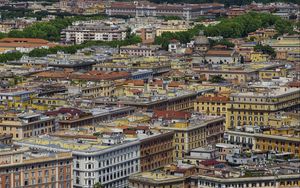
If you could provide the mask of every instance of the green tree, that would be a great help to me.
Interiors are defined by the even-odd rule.
[[[105,17],[101,16],[97,15],[99,16],[81,16],[69,17],[65,18],[65,17],[61,18],[59,17],[54,20],[53,20],[46,22],[39,22],[35,23],[28,27],[27,27],[21,31],[14,30],[9,33],[8,32],[8,37],[15,37],[19,38],[23,37],[28,38],[38,38],[45,39],[51,41],[59,41],[60,39],[60,34],[62,30],[72,24],[72,22],[81,20],[102,19]]]
[[[212,76],[209,80],[210,82],[215,83],[220,83],[225,81],[225,79],[220,75],[216,75]]]
[[[232,48],[236,45],[235,44],[231,42],[226,39],[223,39],[218,41],[209,39],[210,45],[212,47],[218,45],[222,45],[227,47],[228,48]]]
[[[92,188],[104,188],[104,186],[99,182],[98,182],[92,186],[94,187]]]
[[[256,52],[261,52],[265,54],[267,54],[271,56],[273,59],[276,55],[276,52],[275,51],[271,46],[267,45],[264,46],[264,45],[259,44],[255,46],[254,49]]]

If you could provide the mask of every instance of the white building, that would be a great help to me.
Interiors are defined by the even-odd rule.
[[[135,173],[140,172],[140,142],[137,140],[128,142],[124,141],[122,144],[109,146],[107,145],[95,144],[95,145],[57,138],[57,137],[44,136],[39,138],[34,138],[15,142],[16,145],[25,146],[36,149],[44,149],[56,152],[62,151],[67,152],[72,152],[73,156],[73,188],[92,188],[95,183],[99,182],[106,188],[125,188],[128,184],[128,177]]]
[[[119,26],[113,24],[109,24],[105,23],[98,21],[100,22],[77,22],[70,26],[65,29],[62,30],[61,35],[61,40],[65,43],[69,43],[80,44],[87,41],[107,41],[120,40],[124,40],[126,37],[126,29],[122,28]]]

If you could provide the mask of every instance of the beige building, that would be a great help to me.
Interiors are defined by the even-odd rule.
[[[31,187],[48,188],[73,188],[72,179],[72,153],[62,153],[36,152],[32,152],[27,148],[14,149],[12,148],[2,148],[0,152],[0,164],[1,162],[0,171],[0,187],[7,188],[13,188],[22,187],[27,188]]]
[[[206,146],[212,144],[218,143],[223,141],[224,125],[224,118],[216,116],[206,116],[194,115],[190,117],[188,113],[180,112],[176,112],[168,111],[166,115],[161,113],[156,117],[161,118],[168,120],[175,123],[160,125],[157,129],[164,131],[175,131],[173,142],[175,149],[173,153],[173,157],[175,160],[182,159],[194,148]],[[182,115],[178,114],[181,113]]]
[[[231,94],[230,101],[227,105],[226,128],[249,125],[269,126],[269,119],[270,115],[277,113],[280,111],[290,111],[295,109],[299,107],[300,103],[300,88],[293,88],[279,87],[281,88],[274,89],[270,91],[254,92],[247,92]]]
[[[27,137],[36,136],[43,134],[50,133],[55,131],[55,124],[54,122],[55,118],[46,117],[41,114],[35,114],[31,113],[31,114],[27,113],[29,114],[5,114],[0,116],[0,132],[2,133],[11,134],[13,135],[13,139],[22,139]]]
[[[158,52],[159,46],[157,45],[153,45],[149,46],[138,44],[139,45],[134,45],[124,46],[120,47],[120,54],[124,55],[135,56],[140,56],[145,57],[156,56],[157,50]]]
[[[200,112],[207,115],[214,115],[226,117],[227,109],[227,104],[229,101],[229,97],[223,96],[202,96],[198,98],[194,104],[194,110],[198,112]]]

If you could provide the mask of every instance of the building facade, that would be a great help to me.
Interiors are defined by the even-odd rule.
[[[49,117],[47,117],[41,114],[11,114],[13,115],[7,114],[9,115],[4,115],[0,116],[0,131],[3,133],[7,134],[11,134],[13,135],[13,139],[20,139],[27,138],[33,136],[38,136],[38,135],[51,133],[55,131],[55,118]]]
[[[196,18],[207,13],[208,10],[216,10],[223,9],[225,5],[216,3],[208,4],[186,4],[182,5],[178,4],[154,4],[142,2],[136,2],[138,1],[134,2],[129,2],[131,3],[123,2],[114,2],[110,4],[110,5],[106,7],[106,14],[111,15],[109,16],[115,15],[138,16],[178,16],[185,19],[189,20],[190,19]]]
[[[206,145],[218,143],[223,141],[224,125],[224,117],[215,117],[213,118],[209,118],[206,120],[199,120],[201,119],[190,120],[190,122],[179,122],[172,124],[169,126],[163,126],[158,128],[161,130],[166,130],[170,131],[171,130],[175,132],[173,143],[175,147],[173,154],[174,160],[182,159],[193,149],[199,147],[208,146]]]
[[[141,160],[140,164],[141,166],[141,172],[152,170],[162,167],[173,162],[173,149],[174,151],[173,140],[174,132],[166,132],[168,133],[164,133],[157,135],[152,136],[141,140],[141,144],[140,148],[141,156],[140,154]]]
[[[5,149],[0,152],[1,163],[0,170],[0,186],[4,188],[23,187],[31,187],[54,188],[73,188],[72,177],[72,153],[38,153],[34,152],[29,154],[28,149],[24,148],[19,149]]]
[[[261,93],[246,92],[242,93],[231,94],[230,101],[227,105],[226,128],[248,125],[269,126],[268,118],[270,114],[274,114],[280,111],[290,111],[299,109],[300,101],[300,90],[296,88],[289,88],[281,87],[270,92],[266,91]]]

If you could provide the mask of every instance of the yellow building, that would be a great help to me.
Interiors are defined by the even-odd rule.
[[[277,31],[274,29],[259,29],[255,31],[248,34],[247,39],[250,40],[254,40],[252,39],[260,41],[266,39],[272,38],[276,33],[277,35]]]
[[[262,80],[269,80],[275,77],[286,77],[287,75],[287,70],[283,68],[279,68],[281,69],[269,70],[263,70],[259,71],[259,79]]]
[[[300,126],[300,118],[299,114],[295,113],[283,113],[285,114],[281,114],[271,115],[269,117],[269,123],[271,127],[279,127],[286,126],[293,127]]]
[[[30,107],[32,103],[32,98],[36,95],[34,91],[28,91],[24,89],[2,89],[4,90],[0,90],[0,109],[9,109],[7,108],[14,109],[18,109],[22,110],[26,109]]]
[[[189,23],[188,21],[184,20],[169,20],[167,21],[162,23],[156,30],[156,36],[160,36],[165,32],[169,32],[173,33],[178,32],[182,32],[186,31],[190,28]]]
[[[54,122],[55,118],[46,117],[41,114],[35,114],[32,113],[28,114],[5,114],[1,116],[0,117],[0,132],[2,133],[11,134],[13,135],[13,139],[21,139],[39,135],[44,134],[51,133],[55,131],[55,124]]]
[[[256,149],[264,151],[277,151],[281,153],[289,152],[294,154],[296,157],[300,157],[300,151],[299,147],[300,143],[300,138],[297,136],[283,136],[277,135],[259,134],[255,134],[256,144]]]
[[[271,91],[253,92],[247,92],[231,94],[229,103],[227,103],[226,128],[231,128],[239,126],[250,125],[269,126],[270,124],[269,119],[270,115],[274,114],[280,111],[287,111],[292,110],[300,106],[300,88],[292,88],[280,87]]]
[[[229,81],[231,81],[235,83],[239,83],[252,82],[253,80],[257,80],[260,76],[258,74],[260,70],[268,70],[272,69],[273,70],[277,68],[284,67],[284,63],[277,64],[261,63],[248,63],[250,64],[238,65],[226,65],[218,66],[218,68],[206,68],[196,69],[195,71],[201,75],[204,75],[206,80],[210,80],[213,76],[221,76],[225,79]]]
[[[225,143],[237,145],[250,149],[254,150],[269,151],[276,151],[279,153],[285,153],[289,152],[296,156],[296,157],[300,157],[299,149],[300,141],[299,133],[299,129],[291,127],[282,127],[278,128],[273,128],[270,130],[264,131],[263,133],[239,131],[233,130],[229,130],[225,131],[224,135],[224,139]]]
[[[110,81],[103,81],[99,82],[89,83],[82,85],[73,87],[73,89],[77,90],[78,89],[81,94],[82,92],[82,96],[85,98],[89,98],[104,97],[109,97],[113,96],[114,92],[114,82]]]
[[[296,50],[292,50],[287,52],[287,60],[289,61],[296,62],[300,62],[300,49]]]
[[[227,104],[229,101],[229,97],[223,96],[202,96],[198,98],[194,104],[194,110],[203,114],[210,115],[214,115],[226,117],[227,109]]]
[[[104,13],[105,9],[105,5],[101,3],[96,3],[98,4],[95,4],[92,6],[85,9],[83,14],[88,15],[93,15],[97,14]]]
[[[33,109],[42,110],[42,111],[47,110],[53,109],[57,107],[61,107],[66,105],[68,101],[67,102],[66,98],[59,96],[54,96],[52,97],[34,97],[32,100],[32,105],[31,105]]]
[[[261,52],[252,52],[250,55],[251,62],[265,62],[269,61],[270,57],[268,54],[264,54]]]
[[[163,131],[174,131],[175,133],[173,142],[175,147],[173,154],[173,158],[178,160],[184,158],[186,154],[188,154],[190,150],[198,147],[202,147],[211,144],[222,142],[223,138],[224,127],[223,122],[224,124],[224,117],[201,116],[197,116],[185,119],[181,119],[180,121],[175,121],[176,117],[178,118],[178,114],[176,115],[174,114],[173,119],[175,122],[168,125],[160,126],[156,128]],[[164,118],[172,118],[172,116],[169,112]],[[187,113],[182,115],[188,117]]]
[[[188,28],[172,27],[166,27],[164,28],[160,28],[156,30],[156,36],[160,36],[164,33],[168,32],[173,33],[180,32],[184,32],[188,30]]]
[[[205,82],[200,83],[202,84],[196,83],[190,84],[186,86],[189,90],[196,91],[202,90],[205,89],[215,89],[211,92],[204,95],[207,96],[211,96],[216,94],[214,93],[219,93],[217,94],[224,96],[228,96],[228,98],[230,94],[234,92],[233,84],[231,83],[217,83]]]

